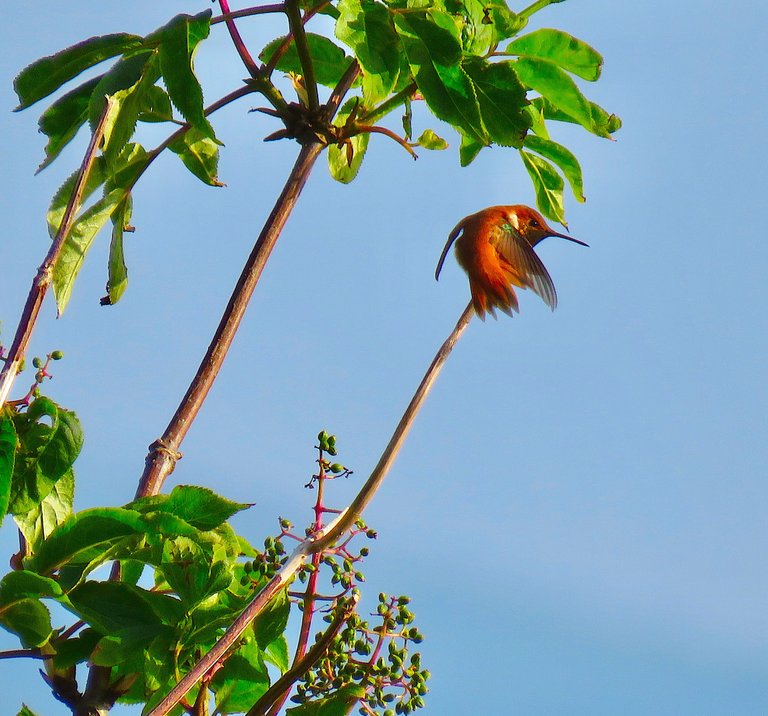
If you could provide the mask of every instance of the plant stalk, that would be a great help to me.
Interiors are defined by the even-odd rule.
[[[47,291],[52,281],[54,267],[81,205],[82,196],[102,138],[109,114],[114,106],[114,99],[107,97],[100,119],[92,135],[80,168],[60,225],[43,262],[38,269],[29,293],[12,343],[0,374],[0,409],[5,404],[24,357]]]

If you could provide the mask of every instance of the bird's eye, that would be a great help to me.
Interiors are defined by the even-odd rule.
[[[533,228],[539,228],[540,225],[537,219],[534,218],[530,220],[529,225]]]

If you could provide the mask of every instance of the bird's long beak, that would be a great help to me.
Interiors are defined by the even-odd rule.
[[[556,232],[550,232],[549,236],[561,238],[578,244],[586,247],[590,246],[586,243],[570,236],[569,235]]]

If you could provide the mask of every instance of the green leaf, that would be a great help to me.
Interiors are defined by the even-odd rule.
[[[160,69],[171,100],[187,122],[204,136],[215,140],[215,134],[204,113],[202,88],[194,72],[193,56],[199,43],[208,37],[210,29],[211,10],[206,10],[194,16],[183,14],[177,15],[166,25],[147,39],[150,41],[159,40],[160,62]]]
[[[468,136],[487,143],[487,136],[482,122],[477,98],[471,81],[460,65],[462,50],[458,37],[456,26],[451,16],[444,12],[430,11],[394,15],[395,25],[402,42],[412,74],[430,110],[439,118],[449,123]]]
[[[212,530],[225,522],[236,513],[252,506],[246,503],[237,503],[220,496],[206,488],[195,486],[176,486],[170,494],[167,504],[167,510],[180,517],[199,529],[204,530]]]
[[[525,109],[527,102],[525,88],[521,85],[510,62],[490,63],[480,58],[468,58],[463,65],[473,84],[479,105],[483,123],[491,140],[498,145],[520,147],[531,125],[530,118]]]
[[[121,33],[90,38],[53,55],[45,57],[33,63],[20,72],[14,81],[14,87],[20,102],[17,111],[28,107],[56,90],[65,83],[87,69],[109,58],[140,47],[143,40],[138,36]]]
[[[191,173],[206,184],[212,186],[221,187],[226,186],[219,181],[217,176],[219,153],[219,147],[218,143],[197,129],[192,127],[169,145],[169,149],[178,155],[183,163]]]
[[[468,166],[477,156],[482,149],[487,145],[467,136],[462,133],[459,153],[461,166],[464,167]]]
[[[19,529],[24,536],[30,548],[32,554],[35,554],[41,541],[68,517],[72,514],[72,510],[74,495],[74,471],[70,470],[57,481],[49,494],[38,504],[30,510],[24,513],[14,515],[14,519]]]
[[[28,568],[44,575],[68,563],[86,563],[105,551],[109,546],[125,538],[131,538],[144,533],[147,529],[146,522],[138,512],[121,508],[93,508],[71,516],[55,529],[41,545],[38,551],[29,561]]]
[[[82,429],[75,414],[60,408],[47,398],[42,397],[35,400],[24,413],[14,415],[14,420],[18,443],[11,491],[10,510],[15,516],[34,510],[51,491],[56,482],[69,471],[82,446]]]
[[[129,141],[134,135],[140,111],[147,105],[146,93],[159,78],[159,71],[157,58],[155,54],[146,56],[139,77],[129,86],[110,92],[113,100],[113,108],[105,125],[102,153],[110,167],[124,150]],[[136,58],[132,58],[124,62],[130,62]],[[143,59],[140,55],[137,59]]]
[[[156,85],[147,86],[143,94],[143,103],[138,117],[140,121],[152,123],[169,121],[173,121],[173,114],[172,105],[168,93],[162,88]]]
[[[183,617],[184,611],[180,603],[171,597],[151,592],[136,586],[118,582],[104,582],[86,581],[71,591],[68,596],[71,603],[69,608],[78,616],[104,635],[118,636],[122,634],[130,635],[131,639],[146,638],[154,638],[160,626],[177,624]]]
[[[328,164],[331,175],[335,180],[346,184],[351,182],[356,177],[366,152],[370,137],[368,133],[354,135],[345,143],[338,145],[329,145],[328,150]],[[359,99],[351,98],[344,103],[336,116],[334,122],[337,126],[343,126],[352,112],[359,103]]]
[[[74,283],[96,235],[116,210],[127,194],[124,188],[113,190],[97,201],[80,215],[73,225],[64,242],[53,272],[53,285],[59,316],[63,313],[69,301]]]
[[[36,714],[25,704],[23,704],[22,707],[16,716],[36,716]]]
[[[538,92],[555,106],[567,114],[589,131],[595,132],[590,105],[569,75],[554,63],[545,59],[526,57],[522,57],[513,64],[515,71],[523,83],[532,89]]]
[[[285,673],[290,666],[290,658],[288,648],[288,642],[283,634],[276,639],[268,644],[264,650],[264,659],[278,668],[281,673]]]
[[[416,143],[420,146],[428,150],[443,150],[447,149],[449,145],[443,138],[439,136],[431,129],[427,129],[421,134]]]
[[[45,159],[38,167],[37,172],[43,171],[59,154],[64,147],[68,144],[88,118],[88,110],[93,91],[104,75],[100,75],[87,81],[52,104],[41,116],[38,122],[39,130],[49,138],[45,150]]]
[[[287,625],[290,611],[290,602],[286,588],[275,595],[266,607],[254,621],[253,628],[256,640],[260,648],[264,649],[283,634]]]
[[[7,605],[0,607],[0,626],[17,635],[25,648],[31,648],[40,647],[48,641],[52,631],[49,610],[36,598],[24,598]]]
[[[612,134],[622,127],[621,119],[616,114],[610,114],[596,103],[588,102],[592,123],[588,130],[602,138],[610,138]],[[565,112],[543,97],[538,97],[532,101],[532,105],[540,110],[545,118],[565,122],[580,124],[578,120]]]
[[[461,30],[461,39],[464,50],[468,55],[484,56],[503,40],[513,36],[525,25],[526,21],[509,9],[504,0],[446,0],[446,8],[453,16]]]
[[[0,525],[8,510],[11,493],[12,476],[14,472],[15,458],[17,446],[17,434],[13,421],[3,410],[0,414]]]
[[[53,638],[52,643],[56,651],[53,661],[55,669],[66,669],[88,660],[97,644],[102,637],[100,633],[95,630],[89,628],[85,628],[78,633],[77,637],[67,639],[60,641]]]
[[[525,147],[537,153],[556,164],[563,173],[570,185],[577,201],[584,202],[582,169],[575,155],[562,145],[550,140],[533,135],[529,135],[525,142]]]
[[[563,69],[589,81],[594,81],[599,78],[603,62],[603,58],[596,50],[586,43],[562,31],[551,29],[540,29],[513,40],[506,48],[506,53],[519,56],[536,57],[552,61]]]
[[[544,216],[565,225],[563,198],[564,180],[551,164],[544,159],[520,149],[520,155],[533,183],[537,199],[537,205]]]
[[[261,651],[255,641],[251,639],[242,644],[217,672],[211,681],[211,687],[216,695],[216,708],[219,713],[239,713],[247,711],[268,690],[270,683],[269,675],[263,660]]]
[[[167,583],[178,595],[184,605],[190,609],[212,595],[229,587],[233,578],[233,565],[225,547],[212,532],[205,535],[200,535],[195,539],[180,537],[165,540],[162,547],[162,559],[159,569]]]
[[[111,218],[113,226],[109,252],[108,265],[107,296],[101,300],[101,304],[113,305],[117,303],[127,287],[128,277],[124,254],[124,233],[130,226],[130,220],[132,212],[132,197],[128,194],[117,207]]]
[[[351,713],[356,703],[365,696],[365,689],[358,685],[348,685],[342,687],[330,696],[316,701],[309,701],[297,707],[286,709],[286,716],[345,716]]]
[[[400,71],[402,50],[389,13],[385,5],[371,0],[340,0],[338,7],[340,14],[335,30],[336,37],[351,48],[362,70],[362,87],[366,106],[372,106],[387,98],[396,84]]]
[[[76,182],[78,172],[76,170],[66,179],[53,196],[47,214],[48,231],[51,238],[55,237],[60,226]],[[107,177],[104,162],[101,157],[97,157],[93,163],[82,194],[82,202],[86,201],[105,181]]]
[[[306,39],[316,81],[323,86],[335,87],[352,62],[352,58],[345,54],[344,50],[322,35],[311,33],[306,33]],[[287,50],[277,63],[276,68],[284,72],[303,73],[295,44],[292,40]],[[259,59],[268,64],[276,50],[281,46],[287,36],[283,36],[272,41],[259,53]]]
[[[62,589],[56,581],[27,570],[20,570],[7,573],[0,582],[0,609],[7,605],[25,598],[58,598],[63,596]]]

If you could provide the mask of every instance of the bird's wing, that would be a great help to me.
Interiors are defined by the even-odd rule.
[[[514,227],[507,224],[491,238],[491,242],[494,246],[502,259],[508,264],[511,271],[520,281],[522,286],[529,288],[539,295],[546,304],[554,311],[557,304],[557,296],[554,284],[546,268],[531,246]]]

